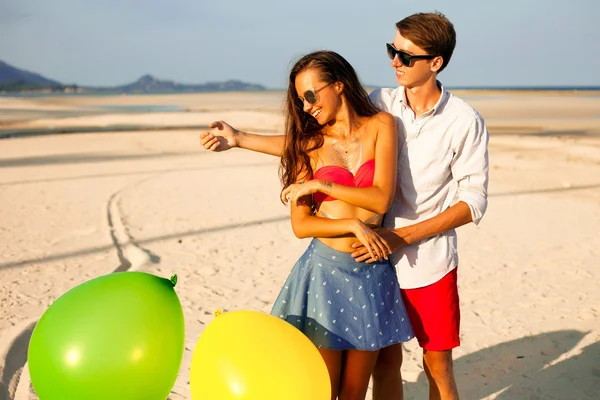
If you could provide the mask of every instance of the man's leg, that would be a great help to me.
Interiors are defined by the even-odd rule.
[[[373,371],[373,400],[403,400],[403,392],[401,372],[402,358],[402,344],[400,343],[383,348],[380,350],[375,367]]]
[[[429,382],[430,400],[455,400],[459,398],[453,370],[452,355],[452,349],[460,344],[459,334],[460,314],[457,284],[457,269],[454,269],[437,282],[422,288],[402,290],[403,299],[412,325],[420,345],[423,349],[423,366]]]
[[[429,400],[458,400],[459,398],[453,370],[452,350],[440,351],[431,351],[423,350],[423,366],[429,382]]]

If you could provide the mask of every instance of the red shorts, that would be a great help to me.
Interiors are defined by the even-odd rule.
[[[400,289],[414,331],[420,345],[424,350],[439,351],[449,350],[460,345],[459,331],[460,323],[460,314],[457,281],[457,267],[440,280],[428,286],[412,289]]]

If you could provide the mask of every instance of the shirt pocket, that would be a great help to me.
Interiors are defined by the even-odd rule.
[[[453,154],[450,148],[434,157],[429,154],[422,152],[408,152],[406,164],[407,162],[410,173],[405,176],[410,176],[414,189],[417,193],[428,192],[437,190],[442,185],[446,184],[451,177],[451,166]]]

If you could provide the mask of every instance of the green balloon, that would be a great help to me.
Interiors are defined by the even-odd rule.
[[[170,280],[141,272],[118,272],[92,279],[70,290],[55,301],[42,316],[33,331],[28,350],[28,360],[31,382],[40,400],[101,400],[165,400],[173,386],[178,374],[184,350],[184,320],[182,307],[175,291],[176,275]]]

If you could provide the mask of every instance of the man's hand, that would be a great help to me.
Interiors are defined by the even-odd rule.
[[[352,226],[352,231],[366,252],[365,256],[371,260],[375,261],[379,261],[384,258],[387,260],[389,255],[392,253],[391,249],[386,241],[374,230],[370,228],[361,221],[357,219],[355,223]]]
[[[378,228],[374,230],[386,243],[388,247],[393,252],[403,246],[407,245],[408,243],[404,238],[400,229],[400,234],[390,229],[383,228]],[[372,263],[376,261],[369,253],[369,252],[364,246],[361,242],[355,242],[352,246],[356,250],[350,255],[358,262],[363,262]]]
[[[200,144],[207,150],[218,152],[228,150],[233,147],[238,147],[238,139],[237,137],[238,131],[223,121],[214,121],[209,126],[213,130],[200,133]]]

